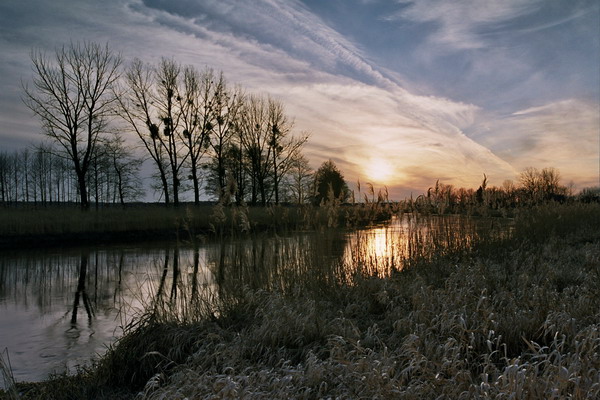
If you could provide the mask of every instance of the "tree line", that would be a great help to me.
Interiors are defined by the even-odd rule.
[[[80,202],[79,186],[73,170],[72,161],[57,151],[50,144],[42,144],[34,147],[12,152],[0,152],[0,203],[7,204],[22,202],[44,205],[55,203]],[[86,180],[90,189],[89,195],[97,207],[99,203],[124,203],[137,200],[144,192],[140,172],[142,160],[134,155],[132,149],[124,145],[124,139],[116,134],[98,143],[90,163],[89,175]]]
[[[560,183],[560,174],[557,169],[550,167],[539,169],[532,167],[528,167],[518,174],[517,181],[505,180],[501,186],[488,186],[487,177],[485,173],[481,184],[477,189],[456,187],[450,184],[445,184],[438,181],[434,186],[429,188],[426,193],[417,197],[411,202],[420,210],[441,213],[463,213],[478,207],[490,210],[497,210],[536,205],[552,201],[557,202],[564,202],[574,198],[572,189]],[[586,189],[579,196],[579,200],[586,201],[586,194],[592,189]]]
[[[308,138],[308,133],[295,134],[293,120],[287,115],[283,104],[269,95],[247,94],[242,87],[229,84],[222,73],[207,67],[201,71],[192,66],[184,66],[173,59],[163,58],[153,65],[136,59],[126,65],[120,56],[107,47],[89,41],[61,47],[51,55],[35,51],[31,54],[33,77],[31,86],[24,86],[24,102],[41,121],[42,131],[49,139],[47,148],[34,150],[31,154],[42,154],[56,164],[60,161],[63,172],[71,171],[73,176],[69,177],[69,195],[59,195],[56,183],[50,196],[45,189],[44,198],[73,201],[75,195],[83,208],[88,208],[91,200],[98,202],[123,202],[140,198],[141,192],[139,174],[142,162],[125,137],[135,137],[137,145],[153,166],[153,186],[165,204],[179,204],[183,193],[193,193],[194,202],[198,204],[204,193],[224,202],[247,203],[254,205],[285,201],[305,202],[309,198],[312,171],[301,151]],[[5,199],[35,201],[43,193],[21,179],[11,180],[16,176],[31,176],[38,181],[43,179],[45,170],[38,173],[31,166],[6,166],[0,165],[7,193]],[[19,157],[4,153],[3,158]]]

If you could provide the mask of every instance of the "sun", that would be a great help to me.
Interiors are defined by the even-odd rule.
[[[394,167],[390,163],[384,159],[371,159],[366,168],[365,171],[367,178],[375,183],[386,184],[392,179]]]

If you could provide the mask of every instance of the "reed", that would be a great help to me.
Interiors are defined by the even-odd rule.
[[[277,233],[293,231],[329,229],[341,226],[351,228],[391,218],[390,206],[381,204],[343,206],[337,202],[320,207],[310,205],[253,207],[233,205],[183,205],[177,208],[154,204],[140,204],[123,207],[112,206],[83,211],[75,205],[60,205],[44,207],[25,206],[12,208],[0,208],[0,247],[41,246],[66,243],[79,244],[105,242],[144,241],[182,238],[193,241],[195,236],[224,237],[246,235],[250,233],[266,232]]]
[[[2,386],[6,388],[5,393],[7,399],[13,400],[19,398],[18,392],[16,388],[15,380],[12,371],[12,367],[10,362],[10,358],[8,353],[8,349],[5,349],[0,355],[0,375],[2,378]]]

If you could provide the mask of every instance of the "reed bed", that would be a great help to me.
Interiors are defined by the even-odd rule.
[[[352,228],[391,218],[393,205],[374,204],[343,206],[336,201],[321,207],[311,205],[251,207],[234,205],[210,204],[198,205],[186,204],[175,208],[157,204],[139,204],[124,206],[107,206],[83,211],[76,205],[53,205],[42,207],[27,205],[10,208],[0,208],[0,248],[24,246],[35,247],[66,243],[75,244],[106,242],[118,243],[123,241],[178,239],[188,240],[190,236],[228,237],[263,232],[275,233],[341,227]]]
[[[199,299],[203,306],[189,302],[185,319],[179,308],[157,307],[156,298],[125,335],[92,369],[86,370],[71,384],[89,397],[105,395],[106,388],[126,388],[131,398],[162,399],[234,399],[397,398],[594,399],[600,397],[600,224],[600,205],[542,206],[517,216],[509,232],[489,227],[461,241],[453,234],[459,227],[449,225],[423,230],[409,227],[409,254],[400,267],[383,277],[371,276],[367,258],[354,257],[365,267],[348,273],[339,262],[331,272],[300,266],[288,274],[293,283],[240,285],[236,279],[218,289],[222,300],[217,309],[205,306],[215,298]],[[31,397],[53,394],[47,398],[71,398],[63,386],[62,392],[43,392],[43,385]],[[282,282],[285,272],[273,267],[269,278]],[[325,261],[313,255],[315,264]],[[430,253],[419,248],[429,246]]]
[[[157,205],[141,205],[124,208],[118,207],[111,207],[94,210],[83,211],[75,206],[57,206],[45,208],[8,208],[0,209],[0,237],[17,240],[21,238],[38,237],[43,241],[45,237],[77,235],[107,235],[125,232],[174,232],[181,226],[181,222],[189,215],[184,208],[168,208]],[[208,226],[208,215],[211,207],[207,206],[199,208],[192,223],[198,226]]]

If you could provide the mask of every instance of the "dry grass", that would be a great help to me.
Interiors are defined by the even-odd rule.
[[[390,219],[392,212],[392,205],[376,204],[345,206],[336,203],[325,207],[303,206],[275,206],[259,207],[211,205],[183,205],[177,208],[154,204],[138,204],[125,207],[113,206],[83,211],[75,205],[55,205],[44,207],[24,206],[11,208],[0,208],[0,247],[33,246],[38,247],[48,245],[66,243],[76,244],[143,240],[186,239],[197,236],[230,237],[262,232],[280,233],[292,231],[321,229],[341,226],[354,227],[367,225],[376,220]]]
[[[205,322],[201,330],[205,332],[182,361],[168,374],[157,373],[144,386],[146,398],[435,398],[563,398],[594,399],[600,395],[600,300],[597,295],[600,252],[598,242],[566,245],[556,238],[533,254],[517,249],[510,260],[481,258],[452,266],[443,285],[431,284],[423,274],[415,270],[402,273],[392,279],[373,279],[337,291],[328,298],[311,299],[308,293],[291,297],[269,293],[247,293],[244,308],[251,316],[233,328],[225,323]],[[565,282],[562,270],[575,268],[578,279]],[[506,277],[507,264],[518,265],[518,273]],[[189,325],[180,329],[197,329],[199,325]]]

